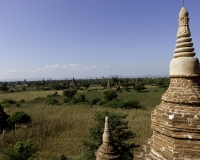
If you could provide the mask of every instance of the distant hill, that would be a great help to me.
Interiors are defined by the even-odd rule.
[[[4,79],[0,80],[0,82],[10,82],[25,81],[23,80],[26,79],[26,81],[42,81],[43,79],[46,80],[63,80],[67,79],[68,80],[73,78],[73,77],[63,78],[47,78],[40,77],[36,78],[27,78],[21,79],[23,78],[16,78]],[[133,76],[128,76],[114,75],[110,75],[108,76],[104,76],[104,77],[109,79],[113,77],[117,77],[116,76],[119,78],[146,78],[144,77],[151,78],[167,77],[169,77],[169,75],[149,75]],[[74,77],[76,79],[94,79],[99,78],[97,79],[102,79],[102,77],[83,77],[85,78],[81,77],[83,78],[78,77]]]

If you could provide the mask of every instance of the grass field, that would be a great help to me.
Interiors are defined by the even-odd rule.
[[[10,144],[14,144],[15,142],[20,140],[24,140],[28,138],[32,138],[35,144],[38,148],[37,156],[35,159],[39,160],[43,159],[54,160],[59,159],[59,154],[64,154],[68,157],[72,159],[80,158],[84,150],[80,144],[81,140],[88,138],[88,129],[93,126],[94,123],[92,119],[93,114],[97,111],[107,110],[117,112],[128,114],[127,120],[129,121],[129,128],[138,136],[133,140],[135,144],[140,145],[143,141],[151,136],[152,132],[150,128],[150,115],[153,108],[160,103],[160,99],[162,94],[164,93],[164,89],[156,87],[157,92],[154,91],[155,87],[146,86],[146,90],[142,92],[136,92],[131,89],[130,92],[123,91],[122,93],[118,93],[118,99],[125,100],[139,100],[141,105],[146,108],[146,110],[136,109],[131,109],[127,110],[123,109],[113,109],[103,108],[100,106],[79,105],[67,106],[64,105],[48,106],[43,103],[35,104],[30,102],[35,98],[40,97],[45,97],[49,94],[55,93],[55,91],[28,91],[9,93],[0,93],[0,102],[6,99],[12,99],[16,101],[23,99],[29,103],[25,103],[20,106],[16,107],[15,106],[5,107],[4,110],[7,114],[11,114],[17,111],[23,111],[31,115],[32,119],[32,123],[30,129],[19,129],[14,132],[8,132],[4,137],[0,134],[0,141],[4,143],[0,143],[0,148],[3,150],[7,148]],[[94,88],[89,88],[90,91],[79,91],[76,96],[77,98],[80,93],[84,92],[87,100],[91,100],[92,98],[99,97],[103,100],[103,94],[104,90],[97,90]],[[59,100],[63,99],[62,91],[57,91],[60,96]]]
[[[45,97],[50,94],[52,94],[56,91],[24,91],[22,92],[17,92],[5,93],[1,93],[0,96],[0,102],[4,100],[5,99],[12,99],[16,101],[18,101],[22,99],[24,99],[26,101],[31,101],[35,98],[40,97]],[[57,91],[59,95],[60,94],[61,95],[63,91]]]

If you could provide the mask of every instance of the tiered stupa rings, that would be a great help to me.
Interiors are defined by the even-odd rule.
[[[175,52],[174,57],[191,57],[195,56],[194,49],[193,47],[192,49],[193,43],[191,42],[192,40],[192,38],[189,38],[191,35],[189,27],[189,22],[188,11],[183,7],[180,12],[179,15],[179,27],[177,35],[178,41],[177,39],[176,49],[173,51]]]
[[[193,75],[200,75],[199,64],[199,63],[198,59],[194,57],[195,55],[194,48],[193,48],[192,38],[190,38],[191,34],[189,27],[189,14],[187,10],[183,7],[182,8],[179,14],[179,26],[177,36],[178,39],[177,40],[176,48],[174,51],[174,60],[173,58],[170,64],[170,76],[175,76],[180,75],[184,76]]]

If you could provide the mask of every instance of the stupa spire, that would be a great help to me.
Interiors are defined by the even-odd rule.
[[[189,27],[189,14],[186,8],[182,7],[179,14],[179,26],[177,34],[177,40],[176,49],[174,51],[174,58],[181,57],[191,57],[195,56],[193,45],[192,40],[192,38],[190,38],[191,34]]]
[[[193,47],[192,38],[190,38],[191,34],[189,26],[189,13],[185,7],[182,7],[179,13],[179,19],[178,21],[179,23],[177,35],[176,48],[174,51],[174,60],[173,58],[170,64],[170,76],[174,76],[181,75],[185,76],[192,75],[200,75],[199,61],[198,60],[195,56],[194,48]]]
[[[113,142],[112,141],[112,137],[111,132],[109,127],[108,118],[106,115],[105,121],[105,125],[104,132],[102,137],[102,141],[105,143]]]
[[[199,159],[200,155],[200,142],[199,144],[200,136],[200,115],[199,117],[200,109],[200,71],[199,62],[198,58],[194,57],[195,56],[193,45],[191,37],[190,39],[191,33],[189,27],[189,14],[187,10],[183,7],[182,7],[179,14],[179,26],[177,36],[178,40],[177,41],[174,57],[171,61],[170,66],[170,83],[169,87],[163,95],[162,94],[161,103],[152,111],[151,118],[151,125],[153,132],[151,139],[141,148],[141,152],[135,155],[135,160],[176,160],[174,159],[184,160],[188,159],[195,160]]]
[[[95,153],[96,157],[96,160],[120,160],[120,156],[118,152],[118,151],[112,141],[112,136],[111,131],[109,127],[108,117],[106,115],[105,121],[105,125],[104,132],[102,138],[103,143],[98,149]]]

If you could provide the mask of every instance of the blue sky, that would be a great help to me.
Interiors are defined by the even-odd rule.
[[[41,77],[44,78],[70,78],[99,77],[113,75],[132,76],[155,75],[169,75],[169,64],[173,56],[173,52],[175,48],[178,25],[178,15],[182,5],[182,0],[28,0],[19,0],[15,1],[7,0],[1,0],[0,3],[0,62],[0,80],[11,79],[24,79]],[[185,8],[189,11],[190,21],[190,28],[197,58],[200,54],[200,0],[185,0]]]

